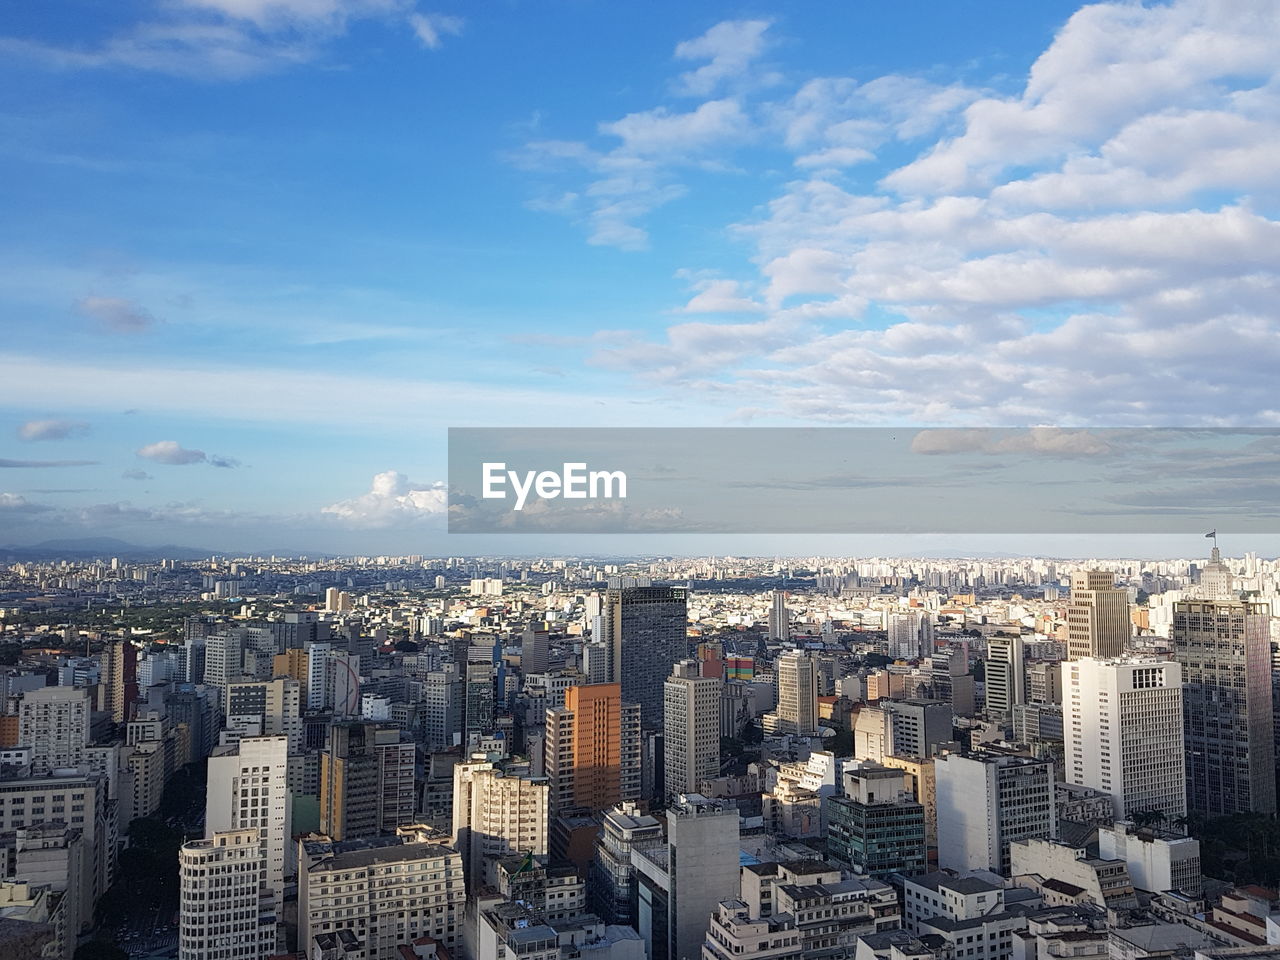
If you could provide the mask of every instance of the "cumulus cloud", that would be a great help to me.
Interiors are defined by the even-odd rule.
[[[359,496],[339,501],[322,508],[322,513],[354,526],[383,527],[426,519],[443,517],[447,509],[447,487],[440,481],[430,484],[414,483],[398,471],[390,470],[375,475],[369,491]]]
[[[842,422],[1198,424],[1280,424],[1280,407],[1270,386],[1280,357],[1280,223],[1273,204],[1280,169],[1280,8],[1266,0],[1177,0],[1166,4],[1096,3],[1073,14],[1012,93],[909,76],[809,78],[791,90],[736,96],[738,144],[766,134],[791,155],[796,176],[730,232],[750,245],[757,276],[731,281],[690,269],[698,284],[681,312],[713,313],[762,305],[757,323],[676,323],[657,335],[634,333],[590,355],[589,362],[704,393],[758,414]],[[702,141],[702,169],[726,168],[732,140],[722,134]],[[681,155],[658,136],[644,158]],[[636,231],[650,207],[634,209],[617,222]],[[849,176],[869,163],[881,164],[876,175]],[[647,123],[633,120],[629,129],[644,138]]]
[[[206,462],[208,458],[207,454],[201,450],[183,448],[177,441],[169,440],[164,440],[145,445],[136,451],[136,456],[159,463],[169,465],[186,465]]]
[[[127,479],[139,481],[144,481],[153,479],[153,477],[144,470],[137,468],[131,468],[123,471],[121,475],[122,479]]]
[[[17,433],[20,439],[28,441],[45,441],[60,440],[82,436],[88,433],[89,423],[82,421],[53,419],[29,420],[18,427]]]
[[[134,301],[128,299],[98,296],[88,296],[76,302],[77,309],[84,315],[96,321],[109,332],[122,333],[137,333],[145,331],[154,325],[156,320],[150,313]]]

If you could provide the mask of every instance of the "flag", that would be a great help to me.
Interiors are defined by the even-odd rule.
[[[1205,533],[1205,538],[1216,538],[1216,529],[1206,534]]]

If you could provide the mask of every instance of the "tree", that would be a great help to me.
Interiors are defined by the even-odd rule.
[[[755,746],[760,744],[763,740],[763,734],[758,724],[755,720],[751,720],[746,724],[741,733],[740,738],[743,744],[747,746]]]

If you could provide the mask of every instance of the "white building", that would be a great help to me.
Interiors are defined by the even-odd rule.
[[[668,796],[698,792],[701,780],[714,777],[719,774],[720,700],[722,682],[718,677],[700,677],[697,660],[684,660],[674,666],[672,675],[664,683],[664,753],[665,791]]]
[[[968,757],[948,753],[935,761],[937,816],[938,866],[962,872],[978,869],[989,870],[1008,876],[1010,868],[1010,844],[1016,840],[1053,837],[1056,833],[1055,780],[1052,762],[1011,755],[981,754]]]
[[[1066,612],[1068,658],[1075,659],[1084,657],[1113,658],[1124,655],[1132,633],[1128,591],[1115,588],[1114,575],[1108,571],[1090,570],[1072,573],[1070,600]]]
[[[83,688],[60,686],[32,690],[22,696],[19,715],[19,744],[32,749],[32,775],[41,775],[52,769],[78,767],[85,762],[85,751],[88,745],[91,713],[88,691]]]
[[[1112,795],[1116,817],[1123,819],[1138,811],[1162,811],[1170,822],[1186,814],[1186,788],[1184,762],[1182,667],[1177,662],[1140,658],[1097,659],[1086,657],[1063,663],[1065,768],[1068,783],[1091,787]]]
[[[549,808],[550,786],[548,779],[506,774],[500,765],[484,760],[458,764],[454,769],[453,844],[462,856],[467,878],[472,887],[493,886],[498,881],[495,871],[498,858],[516,853],[546,857],[549,847]]]
[[[257,960],[276,952],[276,917],[269,905],[274,899],[266,887],[267,865],[263,846],[255,829],[217,832],[207,839],[189,841],[182,846],[179,858],[180,906],[179,913],[179,960]]]
[[[1133,884],[1138,889],[1153,893],[1162,893],[1173,889],[1195,897],[1201,893],[1202,879],[1199,841],[1191,837],[1158,837],[1144,831],[1138,831],[1131,822],[1119,821],[1112,826],[1100,826],[1098,832],[1099,854],[1105,858],[1121,859],[1127,862]]]
[[[989,717],[1002,718],[1011,715],[1014,706],[1025,702],[1025,665],[1024,642],[1021,636],[994,636],[987,639],[987,655],[985,663],[985,684],[986,710]]]
[[[816,733],[818,727],[818,714],[817,705],[818,689],[817,662],[811,655],[803,651],[791,651],[777,658],[775,665],[778,701],[776,711],[762,718],[766,732],[787,733],[805,735]]]
[[[266,887],[276,899],[277,910],[283,902],[285,877],[292,873],[291,826],[292,807],[287,785],[288,771],[288,739],[284,736],[245,737],[238,744],[217,748],[209,758],[208,769],[205,837],[210,840],[218,833],[256,829],[264,848]]]

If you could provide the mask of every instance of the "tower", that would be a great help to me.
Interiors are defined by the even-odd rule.
[[[1069,660],[1083,657],[1114,658],[1124,654],[1132,632],[1130,621],[1128,592],[1115,587],[1113,575],[1105,570],[1076,571],[1071,577],[1071,593],[1066,613],[1067,625],[1067,652]]]
[[[1025,673],[1024,642],[1021,636],[994,636],[987,639],[987,655],[985,666],[986,711],[990,717],[1002,719],[1010,715],[1015,705],[1025,702]]]
[[[666,795],[696,793],[702,779],[715,777],[719,773],[720,699],[722,683],[718,678],[700,676],[697,660],[685,660],[676,664],[671,675],[664,684],[664,787]]]
[[[687,591],[680,587],[628,586],[609,589],[606,594],[604,631],[609,640],[612,652],[611,680],[620,685],[622,700],[639,705],[642,728],[647,729],[662,729],[663,684],[675,663],[687,656]]]
[[[817,706],[817,663],[811,655],[802,651],[791,651],[777,658],[775,665],[778,693],[778,702],[776,712],[776,727],[778,732],[804,735],[816,732],[818,727]]]
[[[565,690],[565,707],[547,708],[545,725],[544,766],[552,791],[550,801],[553,814],[573,807],[598,812],[625,800],[636,800],[640,794],[640,707],[622,700],[619,683],[571,686]]]

